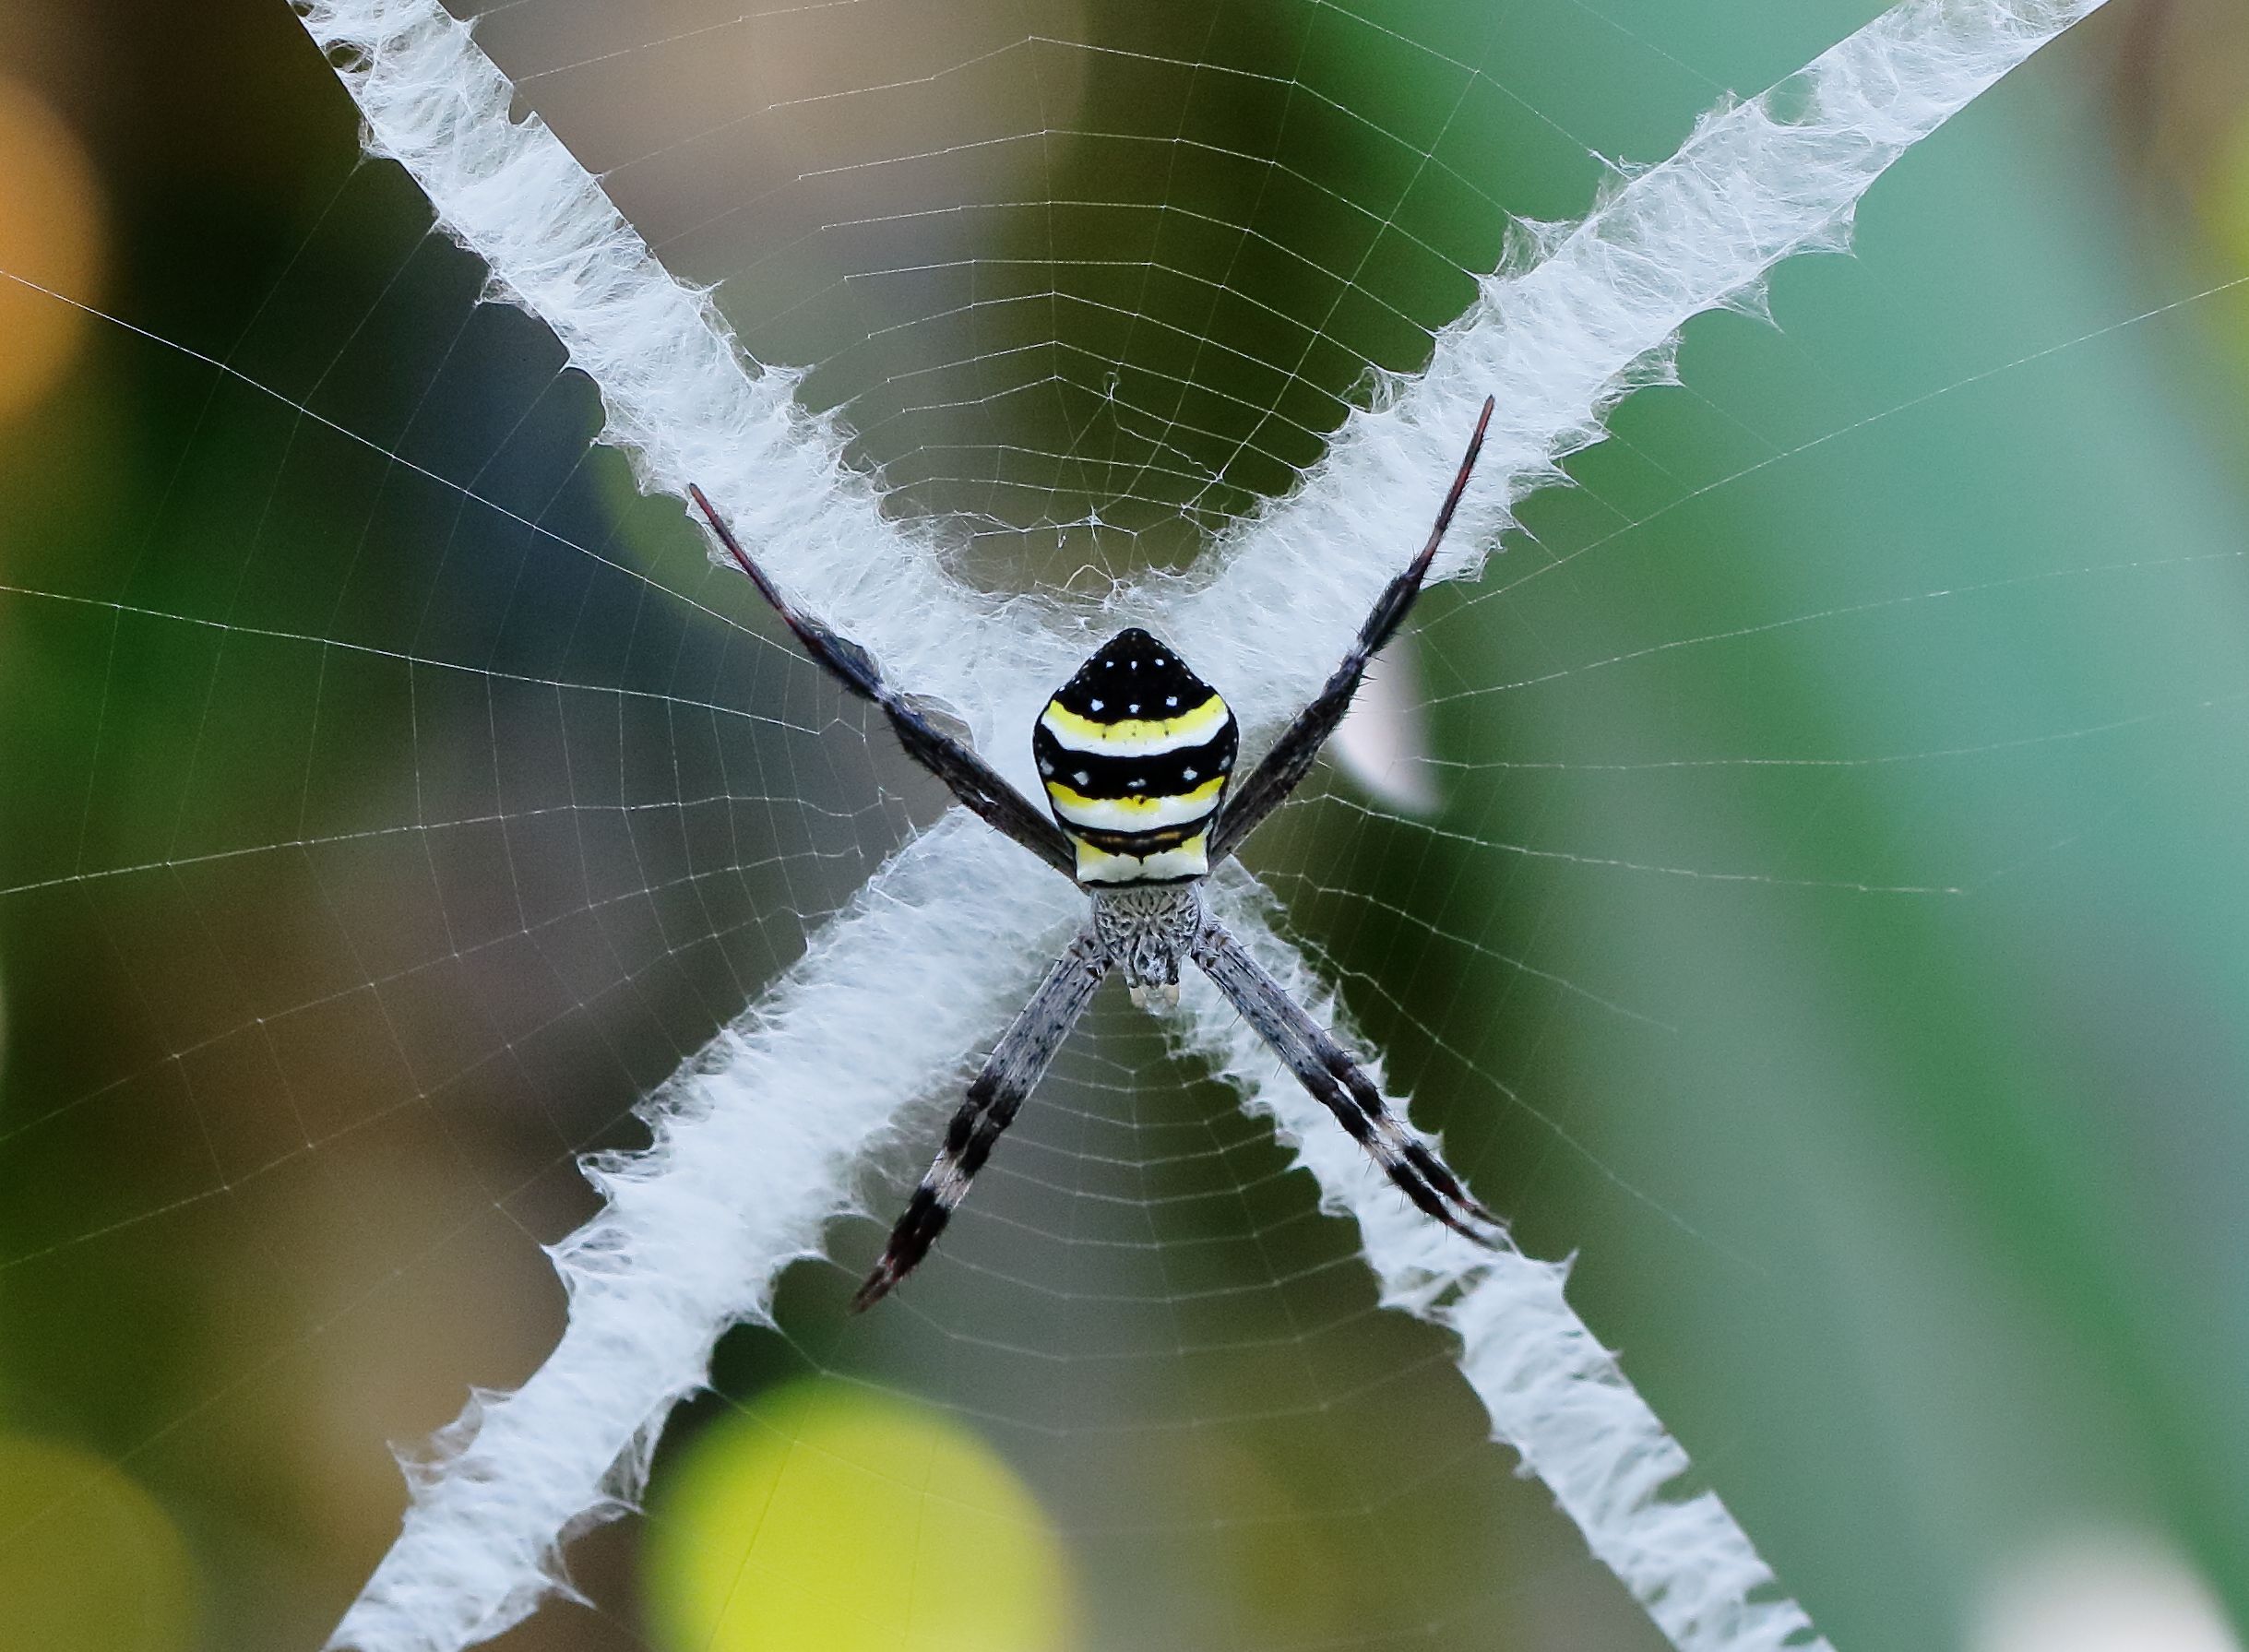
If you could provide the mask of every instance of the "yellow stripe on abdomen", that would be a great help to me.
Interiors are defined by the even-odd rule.
[[[1056,700],[1049,701],[1040,720],[1068,750],[1110,756],[1154,755],[1201,743],[1215,734],[1230,714],[1222,698],[1213,692],[1202,704],[1167,719],[1128,718],[1114,721],[1099,721],[1074,712]]]
[[[1107,641],[1046,704],[1032,730],[1033,756],[1053,816],[1074,844],[1079,882],[1106,885],[1173,882],[1207,875],[1209,867],[1204,834],[1220,808],[1239,746],[1235,719],[1220,695],[1188,668],[1168,644],[1138,628],[1127,628]]]
[[[1071,834],[1077,855],[1077,879],[1081,884],[1117,884],[1145,882],[1168,882],[1205,876],[1208,874],[1206,834],[1198,833],[1175,846],[1141,855],[1110,853]]]
[[[1049,778],[1044,785],[1055,812],[1065,825],[1120,832],[1144,832],[1196,821],[1211,812],[1225,786],[1226,778],[1222,774],[1183,793],[1157,797],[1090,798]]]

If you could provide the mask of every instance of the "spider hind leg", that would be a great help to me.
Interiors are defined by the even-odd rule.
[[[1080,932],[993,1049],[950,1123],[944,1144],[892,1230],[879,1262],[851,1299],[851,1311],[862,1312],[887,1295],[927,1256],[993,1150],[1090,1001],[1110,966],[1109,955],[1090,928]]]
[[[1378,1088],[1359,1062],[1311,1017],[1220,924],[1208,921],[1196,944],[1193,958],[1300,1081],[1417,1208],[1453,1230],[1490,1248],[1505,1243],[1505,1223],[1470,1194],[1434,1150],[1388,1109]]]
[[[1389,1111],[1382,1096],[1358,1059],[1324,1033],[1315,1052],[1329,1074],[1342,1084],[1361,1116],[1368,1122],[1371,1135],[1360,1139],[1403,1187],[1399,1166],[1433,1192],[1448,1209],[1425,1209],[1439,1219],[1465,1232],[1447,1211],[1458,1210],[1492,1228],[1504,1229],[1503,1219],[1473,1197],[1438,1155]]]

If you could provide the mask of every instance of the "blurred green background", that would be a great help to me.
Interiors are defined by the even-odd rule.
[[[1640,395],[1470,588],[1422,605],[1385,738],[1428,749],[1432,813],[1345,773],[1262,834],[1252,857],[1448,1153],[1537,1255],[1577,1254],[1573,1297],[1834,1643],[1848,1652],[2223,1652],[2249,1616],[2249,880],[2241,829],[2249,795],[2249,18],[2232,0],[2119,0],[1903,162],[1868,198],[1854,255],[1785,267],[1765,321],[1720,315],[1689,327],[1680,386]],[[937,800],[602,448],[596,400],[531,321],[494,304],[398,170],[358,159],[354,112],[284,6],[14,3],[0,57],[0,1648],[301,1648],[317,1646],[395,1530],[404,1489],[388,1455],[537,1365],[564,1311],[541,1252],[592,1209],[575,1157],[643,1140],[629,1108],[753,996]],[[682,277],[705,282],[761,359],[802,365],[901,514],[940,517],[965,577],[1098,595],[1113,574],[1190,561],[1204,536],[1310,463],[1374,368],[1410,371],[1523,220],[1579,216],[1618,160],[1659,160],[1728,89],[1754,93],[1875,13],[1842,0],[1330,6],[622,7],[494,5],[480,38]],[[1436,1336],[1390,1314],[1281,1150],[1120,1002],[1099,1009],[898,1311],[846,1323],[839,1308],[880,1230],[862,1220],[784,1283],[779,1331],[738,1332],[660,1454],[649,1512],[572,1547],[580,1590],[502,1639],[507,1648],[1656,1647],[1655,1634],[1483,1429]]]

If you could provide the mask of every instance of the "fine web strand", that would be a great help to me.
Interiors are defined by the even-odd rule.
[[[403,1532],[337,1631],[332,1645],[370,1648],[458,1646],[487,1639],[530,1613],[562,1581],[556,1547],[564,1533],[625,1511],[637,1499],[664,1418],[704,1382],[716,1337],[731,1325],[765,1318],[780,1269],[820,1250],[823,1229],[850,1207],[853,1168],[935,1075],[952,1072],[1021,1001],[1079,914],[1067,888],[1050,877],[1025,878],[1021,851],[958,813],[910,844],[779,981],[649,1099],[651,1147],[589,1167],[606,1202],[603,1213],[551,1253],[569,1292],[570,1322],[560,1345],[528,1384],[510,1395],[482,1393],[408,1474],[417,1492]],[[910,1018],[893,1015],[899,969],[941,973],[949,985]]]
[[[509,87],[459,25],[431,4],[316,7],[306,19],[362,101],[373,151],[400,159],[426,188],[447,231],[491,263],[494,289],[544,319],[603,392],[611,439],[630,452],[643,486],[672,493],[699,481],[787,588],[875,650],[894,677],[958,706],[981,734],[1020,722],[1095,627],[1126,618],[1162,624],[1238,698],[1245,722],[1268,730],[1302,698],[1394,562],[1398,523],[1423,515],[1484,387],[1501,394],[1498,434],[1443,573],[1473,568],[1515,501],[1597,434],[1602,413],[1631,386],[1662,378],[1675,329],[1701,309],[1750,303],[1762,271],[1792,252],[1838,244],[1853,202],[1896,156],[2091,5],[1901,6],[1761,101],[1712,116],[1676,160],[1625,183],[1579,232],[1549,242],[1540,262],[1492,282],[1471,314],[1444,336],[1426,376],[1386,385],[1305,487],[1232,543],[1215,579],[1141,583],[1089,614],[970,597],[939,572],[930,541],[882,519],[874,493],[839,463],[836,432],[795,408],[788,374],[747,371],[708,303],[671,279],[542,123],[507,120]],[[338,1638],[368,1648],[458,1646],[514,1622],[549,1584],[561,1536],[632,1497],[663,1410],[702,1379],[710,1345],[728,1322],[759,1313],[778,1266],[812,1248],[822,1216],[844,1207],[851,1161],[899,1104],[937,1089],[968,1051],[994,1033],[1041,961],[1029,942],[1045,925],[991,919],[990,945],[943,946],[954,1006],[940,1035],[893,1050],[843,1135],[793,1155],[766,1141],[764,1175],[791,1189],[791,1220],[727,1251],[708,1289],[672,1295],[664,1248],[637,1249],[620,1227],[565,1248],[565,1269],[599,1263],[604,1304],[646,1288],[651,1313],[674,1313],[652,1365],[612,1368],[603,1334],[565,1337],[566,1362],[534,1380],[539,1428],[498,1424],[509,1403],[481,1397],[418,1484],[407,1534]],[[1555,1450],[1541,1432],[1569,1407],[1504,1404],[1515,1385],[1486,1357],[1508,1338],[1490,1307],[1511,1301],[1574,1349],[1570,1377],[1606,1402],[1629,1394],[1550,1290],[1468,1293],[1470,1377],[1529,1462],[1555,1475],[1565,1505],[1682,1646],[1765,1646],[1794,1619],[1740,1602],[1764,1568],[1713,1502],[1685,1504],[1715,1596],[1689,1599],[1651,1569],[1683,1516],[1651,1494],[1681,1461],[1641,1408],[1593,1449],[1622,1455],[1610,1468]],[[760,1085],[769,1109],[793,1114],[860,1053],[833,1041],[851,1019],[820,1007],[855,952],[839,938],[688,1067],[659,1103],[696,1121],[746,1113],[736,1080],[747,1062],[804,1087]],[[862,897],[860,925],[944,873],[986,913],[1019,910],[1024,868],[982,880],[960,857],[994,855],[954,824],[894,861]],[[882,950],[875,971],[893,990],[938,956],[934,918],[912,945]],[[664,1186],[678,1153],[637,1171],[611,1185]],[[1261,934],[1269,963],[1293,980],[1303,965]],[[1368,1242],[1386,1282],[1400,1264]],[[1002,744],[994,759],[1019,775],[1021,758]]]
[[[794,394],[800,374],[750,362],[706,293],[673,280],[579,162],[539,119],[510,120],[513,87],[477,45],[468,26],[425,0],[373,0],[370,4],[306,6],[305,27],[332,58],[363,113],[367,151],[399,162],[422,188],[446,230],[490,268],[493,295],[519,305],[549,327],[601,396],[607,424],[601,439],[629,455],[643,490],[682,497],[698,484],[793,600],[837,622],[916,691],[959,707],[981,736],[1027,722],[1033,701],[1004,692],[1009,683],[1052,683],[1073,658],[1060,636],[1025,655],[1050,629],[1023,619],[1003,624],[1002,605],[946,578],[921,538],[884,517],[869,482],[841,463],[842,440],[832,423],[804,411]]]
[[[1513,1448],[1585,1534],[1588,1542],[1681,1652],[1826,1646],[1796,1602],[1768,1595],[1774,1575],[1715,1492],[1671,1497],[1665,1489],[1690,1470],[1687,1456],[1563,1296],[1569,1265],[1537,1261],[1508,1246],[1492,1253],[1421,1217],[1205,982],[1188,994],[1185,1041],[1240,1091],[1244,1108],[1270,1119],[1320,1187],[1323,1208],[1353,1219],[1386,1305],[1446,1326],[1459,1337],[1461,1371],[1489,1414],[1494,1438]],[[1214,909],[1277,979],[1351,1048],[1339,1004],[1296,949],[1274,933],[1271,898],[1238,868],[1216,881]],[[1402,1118],[1406,1101],[1390,1095],[1389,1107]],[[1369,1060],[1368,1070],[1382,1083],[1380,1061]]]
[[[1149,593],[1191,658],[1223,660],[1230,677],[1276,691],[1247,718],[1267,727],[1311,695],[1396,564],[1411,525],[1425,518],[1486,394],[1498,401],[1477,475],[1431,575],[1432,582],[1475,576],[1524,494],[1562,479],[1561,458],[1602,438],[1606,413],[1635,387],[1672,382],[1678,332],[1692,317],[1718,307],[1755,308],[1765,272],[1795,254],[1843,249],[1856,202],[1886,169],[2041,45],[2098,6],[2101,0],[1916,0],[1892,9],[1755,100],[1709,113],[1674,157],[1623,184],[1579,225],[1546,232],[1519,269],[1489,277],[1471,308],[1439,335],[1425,372],[1379,383],[1373,406],[1353,411],[1300,488],[1245,522],[1215,548],[1218,574],[1195,594]]]

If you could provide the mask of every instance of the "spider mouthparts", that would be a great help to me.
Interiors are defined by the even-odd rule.
[[[1180,989],[1176,982],[1137,982],[1128,985],[1128,995],[1134,1006],[1142,1009],[1176,1007],[1180,1001]]]

